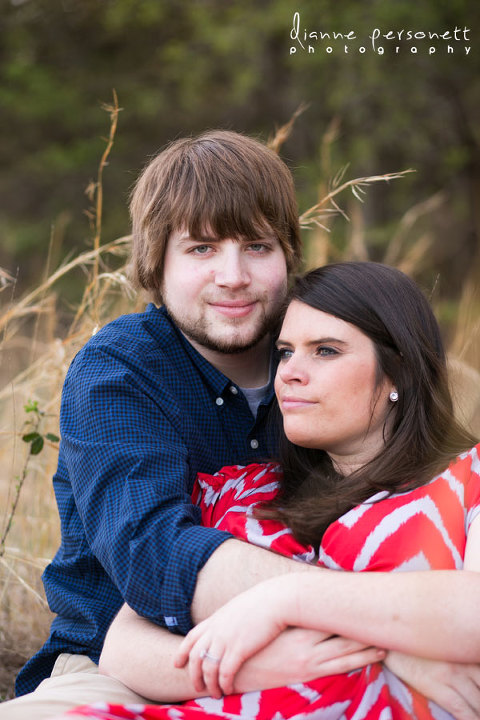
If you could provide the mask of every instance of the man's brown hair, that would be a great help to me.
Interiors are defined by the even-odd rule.
[[[150,162],[139,177],[132,194],[130,207],[133,239],[131,274],[135,283],[151,293],[155,302],[161,303],[161,291],[166,244],[172,232],[184,229],[193,237],[200,237],[207,230],[220,238],[243,238],[254,241],[267,232],[273,232],[278,239],[285,255],[288,271],[296,271],[301,257],[301,245],[297,205],[293,181],[290,171],[277,154],[255,139],[231,131],[209,131],[197,137],[180,139],[172,143]]]

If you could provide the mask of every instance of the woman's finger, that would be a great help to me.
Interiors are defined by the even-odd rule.
[[[188,671],[195,691],[199,693],[205,694],[206,687],[204,682],[203,673],[203,665],[204,657],[208,649],[209,643],[210,641],[208,637],[203,636],[193,647],[190,652],[188,667]]]
[[[187,664],[191,650],[201,635],[203,630],[201,622],[191,630],[183,639],[176,652],[174,659],[174,667],[181,668]]]
[[[209,695],[216,698],[220,698],[223,694],[220,686],[219,679],[220,666],[223,660],[224,648],[213,641],[209,648],[202,653],[202,665],[203,681]]]
[[[224,695],[228,695],[234,693],[234,683],[235,677],[246,659],[248,659],[238,654],[232,654],[227,650],[222,660],[219,670],[219,685]]]

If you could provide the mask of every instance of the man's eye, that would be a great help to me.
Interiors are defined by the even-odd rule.
[[[207,254],[210,249],[210,246],[206,245],[198,245],[200,246],[195,246],[190,252],[194,254],[204,255]]]
[[[255,252],[265,252],[269,249],[267,245],[263,243],[253,243],[248,246],[248,250],[249,249]]]

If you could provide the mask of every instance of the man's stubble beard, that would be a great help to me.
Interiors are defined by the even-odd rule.
[[[183,317],[179,317],[173,312],[164,298],[164,304],[170,316],[178,327],[188,339],[193,341],[209,350],[224,354],[239,354],[248,350],[254,347],[267,335],[276,333],[279,324],[280,308],[280,304],[272,309],[270,313],[266,313],[264,308],[255,333],[250,339],[246,341],[241,338],[224,340],[220,337],[213,337],[209,331],[208,324],[205,320],[194,323]],[[232,321],[233,325],[236,321]]]

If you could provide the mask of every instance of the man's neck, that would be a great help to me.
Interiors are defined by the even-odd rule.
[[[268,384],[270,371],[271,337],[267,335],[255,346],[243,352],[227,354],[206,348],[190,338],[187,338],[196,350],[212,365],[240,387],[250,388],[259,387]]]

